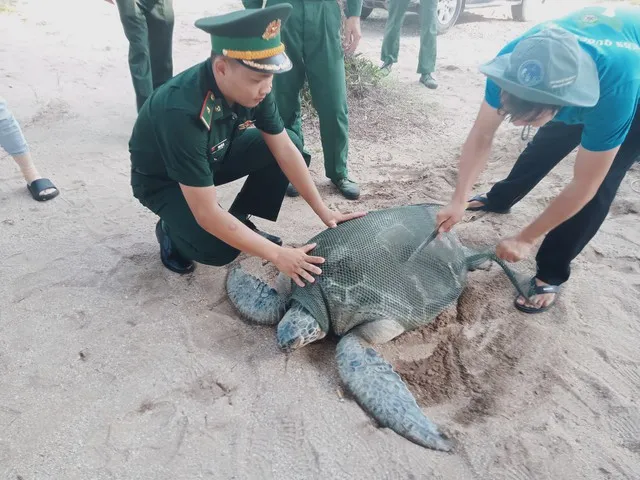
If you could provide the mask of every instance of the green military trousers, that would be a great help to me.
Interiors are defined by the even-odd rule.
[[[274,75],[274,93],[278,108],[286,127],[293,130],[303,142],[300,93],[306,77],[308,83],[314,107],[318,113],[326,176],[335,182],[348,176],[348,111],[344,59],[341,36],[342,20],[340,6],[336,0],[267,0],[267,6],[285,2],[292,4],[293,9],[281,32],[286,51],[293,64],[292,70],[282,74]]]
[[[172,0],[116,0],[122,25],[126,36],[129,42],[129,66],[135,92],[138,111],[152,92],[156,88],[171,78],[173,73],[172,52],[172,40],[174,21],[174,16]]]
[[[257,128],[249,128],[234,139],[220,167],[214,175],[214,182],[216,186],[225,184],[247,176],[245,183],[228,211],[243,221],[249,214],[272,221],[276,221],[282,204],[289,181],[282,171]],[[198,224],[185,199],[179,186],[175,184],[150,195],[145,195],[134,188],[134,195],[145,206],[155,213],[163,220],[166,232],[179,252],[183,257],[203,264],[219,266],[228,264],[238,256],[240,251],[207,232]],[[302,145],[295,133],[287,131],[294,144],[302,151]],[[308,155],[303,155],[308,166],[309,159]],[[140,179],[135,179],[133,183],[138,183]]]
[[[435,70],[437,47],[437,0],[420,0],[420,48],[417,74],[432,74]],[[381,51],[381,62],[386,63],[396,63],[398,59],[400,42],[400,33],[404,17],[409,4],[409,0],[389,0],[388,14]]]

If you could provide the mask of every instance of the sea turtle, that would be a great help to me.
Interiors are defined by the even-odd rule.
[[[435,228],[436,205],[423,204],[391,208],[370,212],[365,216],[324,231],[309,241],[318,243],[312,254],[325,257],[321,275],[315,277],[315,282],[299,287],[290,281],[284,281],[285,288],[276,289],[238,267],[230,269],[226,282],[227,293],[231,302],[241,315],[250,321],[263,325],[277,325],[277,343],[282,350],[289,352],[323,338],[330,332],[341,338],[337,346],[336,358],[341,379],[360,405],[373,416],[379,425],[388,427],[408,439],[422,446],[438,450],[450,451],[453,443],[422,412],[413,396],[393,367],[368,345],[385,343],[405,332],[430,323],[442,310],[457,299],[464,287],[467,272],[490,259],[497,260],[491,252],[476,252],[464,247],[453,233],[442,234],[425,246],[423,241]]]

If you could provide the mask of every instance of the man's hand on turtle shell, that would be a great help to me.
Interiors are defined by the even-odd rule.
[[[327,209],[326,212],[321,215],[321,218],[327,227],[331,228],[335,228],[338,224],[357,218],[364,216],[367,212],[362,211],[345,214],[335,210]]]
[[[291,278],[298,286],[305,287],[304,279],[311,283],[315,281],[311,273],[318,275],[322,273],[321,269],[314,264],[323,264],[325,259],[321,257],[307,255],[307,253],[317,246],[313,243],[297,248],[281,247],[279,252],[274,262],[279,271]]]

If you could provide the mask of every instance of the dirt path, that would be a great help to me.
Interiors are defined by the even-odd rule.
[[[115,8],[101,0],[19,1],[0,1],[0,92],[23,125],[39,168],[60,187],[62,194],[52,202],[34,203],[9,158],[3,158],[0,183],[0,478],[12,479],[368,479],[634,479],[640,471],[640,360],[638,311],[640,307],[639,213],[638,168],[630,172],[603,228],[575,263],[574,274],[557,308],[544,316],[528,317],[514,312],[512,291],[495,271],[477,271],[459,303],[442,315],[435,326],[406,335],[380,349],[406,378],[428,415],[448,430],[461,444],[455,454],[445,455],[419,448],[391,432],[377,428],[353,401],[339,399],[333,341],[324,341],[288,357],[277,350],[272,329],[251,327],[238,319],[222,291],[225,270],[200,266],[194,275],[182,279],[161,266],[153,231],[156,219],[134,200],[129,189],[127,144],[135,116],[135,102],[126,62],[127,45]],[[484,83],[476,67],[529,25],[509,21],[506,9],[468,15],[438,42],[438,77],[441,87],[433,93],[419,84],[415,73],[418,44],[417,19],[407,18],[400,63],[392,75],[416,108],[390,110],[388,123],[371,123],[369,134],[352,138],[351,167],[364,191],[361,204],[348,203],[332,193],[323,177],[317,136],[309,133],[315,179],[330,202],[342,208],[374,208],[426,200],[447,201],[453,187],[457,155],[480,102]],[[567,159],[507,216],[485,216],[460,226],[462,239],[490,243],[517,230],[547,204],[569,178],[572,161]],[[176,73],[207,57],[208,39],[192,26],[196,18],[241,5],[238,0],[176,2],[175,57]],[[323,228],[301,199],[287,199],[280,221],[269,229],[299,244]],[[504,176],[524,145],[519,129],[503,126],[479,191]],[[364,25],[361,51],[377,63],[385,14],[377,11]],[[222,205],[228,205],[240,185],[223,187]],[[366,118],[354,118],[359,129],[369,126]]]

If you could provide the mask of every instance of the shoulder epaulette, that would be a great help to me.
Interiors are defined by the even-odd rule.
[[[211,130],[211,123],[213,115],[213,106],[215,99],[215,97],[211,91],[208,92],[203,102],[200,114],[200,119],[205,126],[206,126],[207,130]]]

